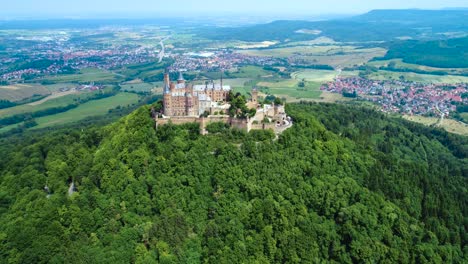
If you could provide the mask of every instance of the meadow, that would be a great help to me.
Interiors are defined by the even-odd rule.
[[[287,58],[294,58],[311,64],[328,65],[337,68],[349,67],[357,65],[361,65],[376,57],[385,56],[386,50],[382,48],[360,48],[356,46],[344,45],[315,45],[299,44],[296,46],[290,46],[278,48],[266,49],[253,49],[237,51],[237,52],[248,55],[255,56]]]
[[[42,96],[50,94],[50,90],[45,86],[37,84],[15,84],[11,85],[5,86],[0,86],[0,100],[6,100],[16,102],[30,98],[36,95],[42,95]]]
[[[446,131],[457,134],[468,136],[468,125],[458,121],[451,119],[444,119],[440,124],[439,122],[439,118],[433,117],[416,116],[412,116],[404,115],[403,118],[408,120],[422,124],[428,126],[438,126],[445,129]]]
[[[42,79],[37,80],[44,82],[63,83],[71,83],[69,82],[78,83],[84,83],[97,82],[95,83],[104,82],[115,82],[121,80],[123,76],[118,74],[103,70],[99,69],[90,68],[86,69],[82,69],[79,73],[75,74],[58,75],[49,77]]]
[[[370,73],[369,78],[377,80],[396,80],[403,76],[405,80],[418,82],[425,83],[442,83],[453,84],[465,82],[468,82],[468,77],[464,76],[450,75],[442,75],[420,74],[412,72],[398,72],[379,70],[378,72]]]
[[[0,109],[0,116],[5,117],[14,115],[24,113],[43,110],[50,108],[59,107],[63,107],[75,103],[80,100],[85,99],[93,94],[92,92],[85,92],[78,94],[72,94],[57,98],[46,101],[44,103],[36,105],[25,104],[9,108],[4,109]]]
[[[308,70],[304,70],[292,73],[291,77],[294,79],[299,80],[305,79],[306,81],[317,82],[321,83],[321,84],[332,81],[338,76],[339,72],[337,71],[328,70],[324,70],[306,69]],[[360,71],[342,71],[340,74],[341,77],[349,77],[358,76],[359,72]]]
[[[134,104],[138,103],[138,95],[130,93],[120,93],[114,96],[98,100],[90,101],[83,104],[77,107],[66,112],[61,113],[38,118],[37,117],[36,121],[39,125],[33,128],[36,129],[65,124],[81,120],[90,117],[94,116],[98,116],[107,114],[110,109],[113,109],[119,106],[124,107]]]
[[[151,92],[156,88],[158,87],[161,88],[163,84],[162,82],[153,82],[151,83],[145,82],[139,81],[141,82],[128,82],[120,85],[122,90],[123,91],[142,92],[147,93]]]
[[[467,68],[445,68],[433,67],[422,65],[403,62],[403,60],[401,59],[392,59],[388,60],[380,60],[370,61],[365,65],[367,65],[379,68],[380,67],[389,67],[389,65],[393,65],[394,69],[415,70],[431,72],[446,72],[449,74],[459,74],[467,72],[468,70]]]

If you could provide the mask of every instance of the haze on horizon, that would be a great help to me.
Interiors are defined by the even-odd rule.
[[[239,0],[224,2],[217,0],[173,0],[169,1],[153,0],[76,0],[71,1],[55,0],[17,0],[4,2],[0,11],[0,17],[11,19],[26,17],[39,17],[43,18],[52,17],[83,17],[87,18],[96,17],[103,14],[118,17],[133,16],[139,14],[150,16],[154,15],[173,16],[203,16],[207,15],[218,16],[225,14],[276,15],[309,15],[332,14],[354,14],[363,13],[375,9],[406,9],[410,8],[427,9],[438,9],[450,7],[468,7],[468,0],[339,0],[329,0],[325,2],[314,0],[292,0],[279,2],[268,0]]]

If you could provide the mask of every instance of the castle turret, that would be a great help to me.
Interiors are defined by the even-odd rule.
[[[170,82],[169,73],[166,71],[164,75],[164,79],[163,96],[163,114],[167,116],[168,116],[172,115],[171,106],[171,93]]]
[[[221,75],[220,82],[221,89],[223,89],[223,71],[221,71]]]
[[[179,72],[179,77],[177,81],[178,84],[183,83],[185,83],[185,80],[183,76],[182,72]]]
[[[252,97],[252,101],[253,103],[257,103],[258,101],[258,90],[255,88],[253,88],[251,92]]]
[[[168,70],[166,70],[164,74],[164,84],[165,84],[169,85],[170,83],[170,78]]]

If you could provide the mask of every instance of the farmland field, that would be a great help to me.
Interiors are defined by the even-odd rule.
[[[299,81],[295,80],[285,80],[287,81],[269,82],[259,82],[256,86],[267,88],[268,93],[272,94],[279,97],[283,97],[286,96],[291,98],[300,99],[318,99],[322,93],[320,90],[320,83],[312,82],[306,82],[304,87],[298,87]]]
[[[260,78],[268,76],[272,74],[271,72],[267,71],[260,67],[256,66],[243,66],[245,67],[241,67],[236,71],[232,72],[229,76],[231,77],[238,78]]]
[[[297,46],[280,48],[266,49],[252,49],[248,50],[238,51],[238,53],[250,55],[255,56],[282,57],[287,57],[295,55],[330,55],[340,53],[352,52],[356,49],[352,46],[340,46],[336,45],[322,46],[317,46],[314,45],[310,46]]]
[[[58,83],[56,84],[44,85],[50,92],[54,92],[58,91],[63,88],[70,89],[74,88],[78,85],[71,83]]]
[[[64,83],[71,82],[96,82],[115,81],[119,80],[121,76],[114,73],[103,70],[97,69],[82,69],[79,74],[75,74],[59,75],[50,77],[40,80],[47,80],[47,81]]]
[[[353,46],[323,45],[316,45],[306,46],[300,45],[302,46],[294,46],[281,48],[267,49],[256,49],[237,51],[240,53],[255,56],[286,58],[292,57],[312,64],[329,65],[335,67],[346,67],[363,64],[375,57],[385,56],[386,50],[382,48],[369,48],[363,49]]]
[[[377,67],[387,67],[391,64],[393,64],[396,69],[403,69],[418,70],[431,72],[432,71],[438,71],[450,73],[454,74],[458,74],[462,72],[466,72],[468,69],[464,68],[441,68],[433,67],[422,65],[407,63],[402,61],[402,59],[393,59],[389,60],[383,60],[371,61],[367,63],[367,65]]]
[[[7,100],[15,102],[23,100],[29,98],[33,97],[35,95],[47,95],[51,92],[44,86],[36,84],[13,84],[15,85],[0,86],[0,100]]]
[[[425,83],[442,83],[453,84],[457,83],[468,82],[468,77],[464,76],[446,75],[440,75],[420,74],[409,72],[397,72],[378,70],[380,71],[370,74],[369,78],[377,80],[387,80],[392,79],[396,80],[403,76],[405,80]]]
[[[296,72],[292,74],[292,78],[299,80],[306,79],[304,80],[308,81],[323,83],[333,81],[336,76],[338,75],[338,71],[326,70],[314,70],[310,69],[312,70],[305,70]],[[357,76],[359,72],[357,71],[342,71],[340,75],[341,77],[352,76]]]
[[[72,94],[61,97],[48,100],[38,105],[34,105],[26,104],[13,107],[4,109],[0,109],[0,116],[4,117],[18,114],[42,110],[55,107],[62,107],[74,103],[79,100],[90,96],[93,93],[82,93],[78,94]]]
[[[146,83],[148,82],[126,82],[128,83],[121,84],[122,91],[126,91],[143,92],[150,92],[157,87],[162,87],[162,82]]]
[[[42,128],[51,126],[64,124],[77,121],[84,119],[88,117],[95,116],[106,115],[110,109],[120,106],[124,107],[138,102],[138,95],[130,93],[120,93],[116,95],[111,97],[93,101],[88,102],[66,112],[61,113],[47,116],[35,119],[39,126],[33,128]]]

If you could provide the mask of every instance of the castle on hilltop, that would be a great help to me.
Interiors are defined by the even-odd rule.
[[[211,114],[216,111],[220,112],[224,112],[226,107],[222,105],[226,103],[231,87],[223,84],[222,78],[219,84],[213,81],[204,83],[206,85],[194,85],[186,83],[181,71],[177,82],[171,82],[168,72],[164,74],[164,83],[163,96],[164,100],[163,105],[163,115],[168,117],[183,116],[199,116],[207,113]]]
[[[194,85],[186,82],[181,72],[179,76],[176,82],[171,82],[169,74],[166,72],[164,76],[163,99],[163,106],[159,113],[152,109],[152,114],[156,123],[156,127],[170,123],[174,124],[197,123],[200,125],[200,131],[203,135],[207,133],[206,127],[211,123],[220,122],[227,124],[233,128],[249,131],[253,129],[272,129],[275,133],[279,133],[292,126],[291,119],[286,115],[285,111],[284,104],[260,104],[258,101],[258,92],[255,88],[251,92],[251,99],[246,102],[246,107],[254,110],[255,115],[241,118],[229,111],[231,106],[230,98],[231,87],[223,84],[222,77],[218,84],[213,81],[207,82],[203,85]]]

